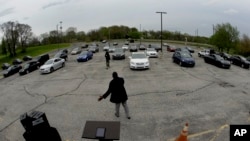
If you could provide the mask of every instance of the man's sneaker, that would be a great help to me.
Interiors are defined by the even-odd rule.
[[[116,112],[115,115],[116,117],[120,117],[119,116]]]

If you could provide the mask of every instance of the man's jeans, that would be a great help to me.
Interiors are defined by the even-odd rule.
[[[121,104],[123,105],[127,118],[128,117],[130,117],[129,112],[128,105],[127,107],[127,102],[126,101]],[[119,113],[120,105],[121,103],[116,103],[116,111],[115,115],[118,117],[119,117]]]

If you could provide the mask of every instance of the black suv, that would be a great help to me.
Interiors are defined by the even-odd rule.
[[[65,59],[65,62],[67,60],[68,56],[66,51],[64,50],[60,50],[62,51],[57,52],[54,57],[56,58],[60,58]]]
[[[42,55],[41,55],[34,59],[35,60],[39,62],[39,66],[42,66],[46,61],[50,59],[49,55],[48,54],[44,54]]]

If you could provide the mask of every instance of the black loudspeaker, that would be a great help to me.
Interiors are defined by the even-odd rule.
[[[39,120],[40,118],[40,120],[36,121],[39,122],[37,121],[41,121],[41,120],[40,117],[41,118],[42,118],[44,124],[47,124],[49,127],[49,122],[48,121],[45,113],[43,112],[38,111],[34,111],[30,113],[29,116],[33,119],[35,119],[33,121],[37,120],[38,118]]]
[[[32,123],[33,119],[26,114],[28,113],[25,113],[20,116],[20,121],[26,131],[30,131],[32,128]]]
[[[45,130],[44,131],[40,130],[33,130],[29,132],[26,131],[23,135],[23,137],[24,137],[26,141],[61,141],[61,138],[56,128],[50,127]]]
[[[61,141],[61,138],[56,128],[50,127],[49,123],[46,116],[44,112],[34,111],[29,114],[28,116],[27,112],[20,116],[20,119],[21,123],[25,129],[26,130],[22,137],[24,137],[26,141]]]

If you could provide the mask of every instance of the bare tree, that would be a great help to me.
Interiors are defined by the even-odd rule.
[[[19,36],[21,46],[22,50],[22,52],[26,52],[26,46],[28,39],[32,37],[32,32],[31,32],[32,30],[30,26],[26,24],[17,24],[17,28]]]

